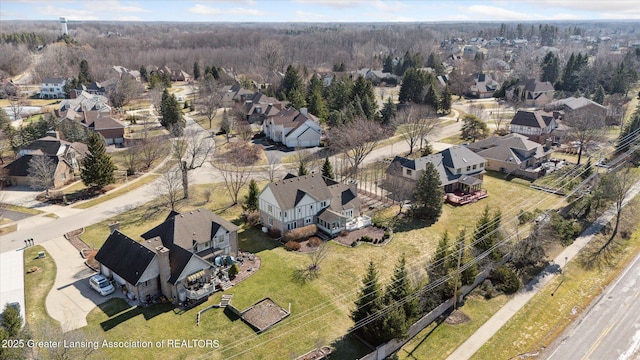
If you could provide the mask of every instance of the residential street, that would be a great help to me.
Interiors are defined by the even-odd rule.
[[[615,213],[612,206],[579,236],[571,245],[567,247],[536,277],[532,280],[472,335],[446,359],[451,360],[469,359],[519,311],[532,298],[555,276],[561,273],[562,269],[578,254],[601,229],[605,225],[610,222]],[[621,318],[637,320],[629,322],[637,326],[640,312],[640,304],[636,304],[630,313],[625,309]],[[624,206],[640,192],[640,180],[632,186],[625,199]],[[555,359],[575,359],[575,347],[567,346],[567,353],[572,356],[559,356]],[[586,358],[599,359],[611,359],[611,356],[598,356],[590,357]],[[632,270],[637,278],[638,267],[636,263],[636,270]],[[629,332],[627,336],[630,340],[633,333]],[[620,307],[614,307],[615,310],[620,311]],[[634,285],[632,280],[628,286]],[[636,291],[634,298],[639,295]],[[607,348],[602,348],[606,352]]]
[[[640,283],[640,253],[625,271],[595,302],[592,308],[579,320],[575,326],[571,327],[561,335],[559,343],[554,344],[544,352],[549,356],[545,359],[561,360],[566,359],[608,359],[627,360],[638,359],[640,355],[640,303],[639,299],[640,291],[637,287]]]

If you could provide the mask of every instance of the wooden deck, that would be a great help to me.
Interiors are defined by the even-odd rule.
[[[476,191],[467,193],[453,192],[455,193],[445,193],[445,200],[449,203],[453,205],[464,205],[470,203],[474,203],[483,198],[487,197],[489,193],[485,190]]]

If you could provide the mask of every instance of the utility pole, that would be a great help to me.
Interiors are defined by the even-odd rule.
[[[457,266],[455,279],[454,290],[454,295],[453,310],[455,311],[457,307],[458,299],[458,293],[457,295],[458,288],[458,280],[459,282],[460,269],[462,254],[464,243],[464,241],[460,241],[458,245],[459,250],[458,253]]]

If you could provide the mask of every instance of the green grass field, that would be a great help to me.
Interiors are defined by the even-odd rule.
[[[392,241],[384,247],[366,246],[352,248],[330,243],[330,254],[322,264],[319,278],[307,283],[300,283],[294,275],[296,270],[303,268],[309,261],[309,255],[289,252],[254,228],[247,228],[243,225],[239,233],[240,248],[257,254],[262,260],[262,267],[255,275],[228,291],[234,295],[232,303],[241,310],[265,297],[269,297],[285,308],[291,303],[292,315],[262,335],[257,335],[241,321],[231,319],[219,310],[205,312],[200,328],[195,326],[195,315],[198,309],[219,302],[220,294],[212,297],[207,303],[179,315],[171,309],[146,310],[141,313],[135,310],[127,315],[109,315],[98,307],[89,316],[90,329],[98,331],[105,328],[105,323],[112,324],[122,321],[122,325],[112,326],[102,334],[108,339],[127,339],[133,332],[142,338],[160,338],[166,332],[160,324],[171,323],[172,335],[181,338],[197,338],[213,333],[223,346],[210,355],[214,358],[227,358],[234,355],[243,359],[270,358],[288,358],[295,354],[299,355],[317,346],[333,344],[336,348],[338,358],[352,358],[361,356],[368,351],[350,336],[342,337],[352,324],[349,314],[367,264],[371,259],[376,263],[383,283],[389,278],[396,261],[401,254],[405,254],[410,265],[420,274],[444,230],[454,234],[463,227],[471,230],[485,205],[489,205],[492,209],[501,208],[505,219],[515,215],[522,207],[545,208],[558,204],[560,198],[530,189],[528,185],[517,181],[507,182],[496,177],[485,176],[485,187],[490,194],[487,199],[462,207],[445,206],[440,221],[429,227],[417,221],[409,220],[399,223]],[[162,221],[169,211],[158,202],[152,203],[89,227],[82,236],[84,241],[97,248],[103,243],[108,234],[108,224],[114,220],[121,221],[121,231],[134,239]],[[180,204],[180,211],[206,207],[237,223],[241,210],[239,206],[229,207],[230,201],[222,185],[213,185],[213,200],[206,204],[202,194],[207,185],[194,186],[190,201]],[[169,353],[153,349],[143,354],[130,350],[117,350],[118,356],[149,358],[159,357],[182,358],[192,353],[187,350],[173,350]],[[389,218],[397,213],[397,208],[390,208],[376,216],[382,218]],[[144,315],[146,311],[159,313],[152,317]]]

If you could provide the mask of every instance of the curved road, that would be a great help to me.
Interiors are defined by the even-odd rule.
[[[562,337],[559,344],[552,345],[547,351],[549,360],[579,359],[583,360],[590,359],[631,360],[640,358],[640,253],[618,278],[604,293],[590,310],[576,325],[565,332]]]

